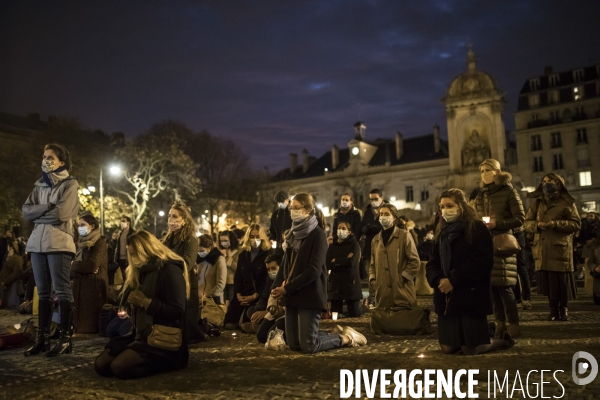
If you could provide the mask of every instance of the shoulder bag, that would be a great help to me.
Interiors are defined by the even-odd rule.
[[[168,351],[178,351],[182,344],[182,332],[180,328],[154,324],[151,332],[147,339],[147,342],[149,346]]]

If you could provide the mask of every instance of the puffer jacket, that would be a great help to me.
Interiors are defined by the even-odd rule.
[[[505,233],[512,233],[512,231],[522,226],[525,218],[524,210],[521,199],[518,193],[512,186],[511,182],[512,176],[506,172],[501,172],[499,184],[493,183],[482,188],[475,199],[474,204],[479,217],[489,216],[491,221],[496,223],[496,227],[489,232],[494,236]],[[517,282],[517,261],[515,256],[504,258],[494,257],[494,264],[491,275],[491,286],[514,286]]]
[[[29,221],[33,221],[35,225],[26,247],[27,253],[40,253],[63,252],[75,254],[76,250],[74,239],[74,227],[73,223],[79,211],[78,182],[73,177],[69,176],[50,188],[41,178],[36,182],[34,188],[22,208],[23,218]],[[54,205],[52,210],[50,204]]]
[[[527,195],[534,200],[527,213],[524,228],[526,232],[534,234],[532,249],[536,270],[563,272],[574,272],[573,259],[573,234],[580,229],[581,221],[574,200],[564,188],[556,199],[550,200],[543,195],[541,183],[537,190]],[[555,222],[556,228],[543,230],[538,228],[538,222]]]

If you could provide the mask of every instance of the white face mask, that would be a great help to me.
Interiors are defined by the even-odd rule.
[[[459,216],[458,209],[459,208],[453,208],[451,209],[442,209],[442,216],[446,222],[452,222],[456,221]]]
[[[43,161],[42,164],[42,170],[47,173],[54,171],[57,168],[56,165],[55,161],[51,161],[47,160],[49,161]]]
[[[339,238],[343,240],[347,238],[349,233],[349,231],[347,230],[338,230],[337,233]]]
[[[259,247],[261,243],[261,239],[250,239],[250,243],[251,247],[256,249],[257,248]]]
[[[129,224],[126,222],[121,222],[121,228],[124,230],[128,228]]]
[[[376,208],[380,207],[381,203],[382,205],[382,200],[371,200],[371,203],[372,207]]]
[[[391,226],[393,222],[393,217],[389,216],[381,216],[379,219],[380,222],[383,227],[387,227],[386,228]]]
[[[278,207],[281,209],[285,209],[287,206],[288,205],[284,202],[278,202]]]
[[[169,229],[174,232],[179,230],[182,226],[182,224],[177,222],[169,222],[168,225]]]
[[[78,227],[78,232],[80,236],[87,236],[89,233],[89,231],[87,227],[85,226],[80,226],[82,227]]]
[[[205,258],[208,254],[208,252],[204,251],[202,252],[198,252],[198,254],[201,258]]]
[[[272,272],[268,272],[269,277],[273,280],[276,278],[278,271],[274,271]]]
[[[302,210],[291,210],[291,217],[292,221],[296,222],[300,222],[307,218],[306,217],[304,210],[300,209]]]
[[[222,247],[226,249],[230,247],[230,242],[228,241],[222,241],[220,242]]]
[[[341,208],[342,208],[346,209],[350,207],[350,203],[346,201],[342,201],[341,204]]]

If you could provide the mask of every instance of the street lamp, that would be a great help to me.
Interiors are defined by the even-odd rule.
[[[104,227],[105,223],[104,218],[104,203],[103,172],[103,168],[100,168],[100,180],[99,184],[100,188],[100,208],[101,208],[100,212],[101,224],[100,222],[101,228],[101,235],[104,235]],[[114,165],[109,167],[109,171],[111,175],[116,176],[121,173],[121,167]]]
[[[154,220],[154,233],[155,237],[159,237],[157,235],[157,218],[155,213]],[[162,217],[166,214],[165,213],[163,210],[160,210],[158,213],[159,216]]]

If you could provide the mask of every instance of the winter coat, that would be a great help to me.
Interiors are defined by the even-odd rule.
[[[237,268],[238,260],[241,249],[237,249],[233,250],[229,249],[225,249],[227,255],[225,258],[227,269],[227,277],[226,284],[230,285],[234,283],[235,272]]]
[[[274,283],[272,287],[281,287],[282,283],[289,278],[289,280],[284,287],[286,292],[285,299],[286,306],[304,309],[314,309],[327,310],[327,270],[326,265],[327,241],[325,231],[317,226],[308,235],[303,241],[297,255],[295,267],[291,277],[289,277],[291,266],[290,261],[294,252],[292,248],[287,248],[284,254],[284,258]]]
[[[124,230],[119,234],[119,238],[115,241],[114,258],[114,263],[117,264],[120,258],[121,248],[121,237],[125,231]],[[131,236],[137,232],[131,227],[129,227],[126,238],[128,239]]]
[[[194,235],[184,240],[178,241],[177,242],[173,235],[167,242],[163,243],[170,249],[178,255],[183,258],[186,264],[188,271],[192,270],[196,264],[196,260],[198,249],[198,240]]]
[[[528,197],[535,199],[527,213],[524,226],[525,231],[534,235],[532,250],[536,270],[563,272],[574,272],[573,257],[573,234],[580,229],[581,221],[573,199],[564,188],[558,197],[551,201],[543,194],[541,184],[536,191],[529,193]],[[556,229],[547,229],[543,230],[538,228],[538,222],[552,222],[556,222]]]
[[[283,236],[284,232],[290,229],[292,225],[291,214],[289,208],[286,207],[285,209],[278,208],[272,213],[269,232],[269,240],[275,240],[280,248],[283,241]]]
[[[23,218],[29,221],[33,221],[35,225],[27,243],[26,252],[31,253],[40,253],[63,252],[75,254],[76,250],[74,239],[74,226],[73,222],[79,212],[78,183],[73,177],[69,176],[52,187],[48,186],[42,179],[37,181],[33,190],[22,207]]]
[[[259,295],[258,301],[256,303],[254,307],[256,311],[267,311],[268,302],[270,295],[271,290],[274,280],[267,275],[266,281],[263,290]]]
[[[362,218],[361,225],[361,233],[364,237],[364,247],[362,250],[362,258],[368,261],[371,256],[372,239],[383,229],[379,221],[378,212],[375,216],[373,210],[371,203],[366,208]],[[389,204],[387,201],[383,200],[382,206],[385,204]],[[382,207],[380,205],[379,209]]]
[[[335,242],[338,238],[337,231],[340,222],[346,222],[350,224],[350,231],[355,237],[358,242],[361,236],[361,217],[360,212],[354,207],[345,213],[340,210],[334,214],[334,220],[332,230],[332,236]]]
[[[372,242],[369,275],[369,281],[375,280],[375,297],[376,307],[416,306],[415,278],[420,266],[420,261],[415,244],[409,232],[394,225],[393,231],[387,243],[383,243],[382,232],[375,236]]]
[[[360,278],[359,265],[361,255],[360,246],[354,235],[351,235],[341,242],[337,239],[328,247],[326,259],[327,269],[330,271],[328,279],[328,300],[359,300],[363,298]],[[352,253],[352,257],[348,257]]]
[[[6,258],[3,268],[0,271],[0,280],[7,288],[13,283],[21,278],[23,274],[23,259],[19,254],[14,253],[13,255]]]
[[[579,245],[585,245],[588,241],[597,237],[600,232],[600,221],[597,217],[592,223],[588,222],[586,218],[582,222],[581,228],[575,240]]]
[[[214,248],[209,254],[209,255],[196,265],[198,273],[198,294],[201,299],[203,296],[210,297],[219,297],[222,303],[224,300],[224,290],[227,278],[227,267],[225,259],[220,253],[218,249]]]
[[[265,251],[261,249],[252,262],[251,259],[251,251],[243,250],[239,255],[237,268],[235,273],[234,284],[234,292],[237,296],[238,293],[243,296],[249,296],[255,293],[260,294],[262,293],[268,274],[266,268],[265,261],[266,257],[270,254],[270,250]]]
[[[434,300],[435,312],[439,315],[479,317],[489,315],[493,313],[491,286],[491,275],[494,261],[492,237],[486,225],[478,220],[471,235],[471,243],[464,234],[451,245],[451,262],[448,279],[453,287],[446,304],[447,295],[442,293],[438,288],[440,281],[444,276],[441,263],[439,239],[435,240],[430,259],[426,266],[426,274],[429,285],[434,289]]]
[[[500,176],[501,182],[498,184],[493,183],[482,188],[475,199],[474,205],[479,217],[489,216],[491,222],[496,222],[496,227],[489,232],[494,236],[505,233],[512,234],[512,230],[522,227],[525,215],[521,199],[518,193],[512,186],[511,182],[512,176],[508,173],[503,172]],[[491,281],[492,286],[514,286],[517,282],[517,263],[516,256],[512,256],[504,258],[495,257]]]
[[[82,249],[82,261],[73,261],[71,265],[72,288],[75,306],[74,314],[75,328],[75,332],[82,333],[97,333],[99,330],[99,316],[103,306],[107,301],[108,277],[107,273],[108,255],[108,246],[105,238],[101,236],[92,247]]]
[[[596,241],[589,244],[590,249],[590,253],[587,262],[588,272],[594,276],[593,272],[594,272],[595,268],[600,265],[600,243]],[[593,293],[600,293],[600,277],[593,277]]]

